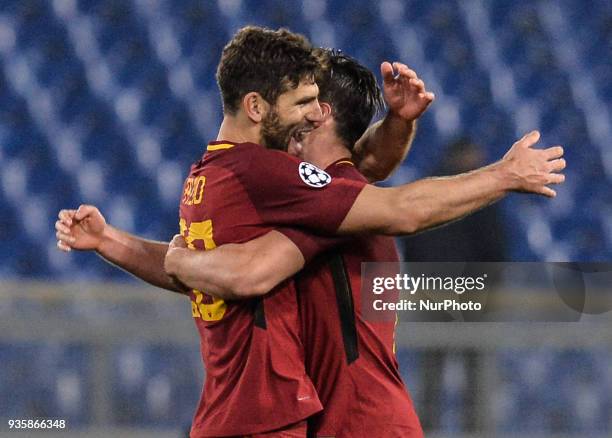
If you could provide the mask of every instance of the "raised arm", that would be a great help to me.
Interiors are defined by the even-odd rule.
[[[170,244],[165,260],[165,271],[190,289],[197,289],[226,300],[248,298],[265,294],[286,279],[298,272],[304,266],[305,260],[300,250],[288,237],[277,231],[273,231],[243,244],[227,244],[210,251],[195,251],[187,249],[182,236],[176,235]]]
[[[372,125],[356,143],[353,154],[353,160],[357,165],[360,171],[370,182],[381,181],[387,178],[399,165],[406,157],[410,149],[416,129],[416,121],[433,101],[435,97],[433,93],[426,91],[424,82],[418,78],[417,74],[404,64],[396,62],[392,64],[384,61],[381,65],[381,73],[383,80],[383,95],[389,111],[384,118]]]
[[[391,235],[412,234],[465,216],[498,200],[512,191],[535,193],[553,198],[557,193],[546,185],[564,182],[564,175],[557,173],[565,169],[565,160],[561,158],[564,150],[559,146],[541,150],[531,148],[539,139],[539,132],[533,131],[515,143],[502,160],[489,166],[470,172],[451,177],[425,179],[398,187],[384,189],[367,185],[361,192],[339,228],[339,232],[349,234],[367,231]]]
[[[90,205],[82,205],[76,210],[62,210],[55,225],[58,248],[64,251],[77,250],[93,250],[106,260],[154,286],[181,293],[187,293],[164,272],[164,260],[168,247],[168,243],[149,240],[138,237],[110,226],[97,208]]]

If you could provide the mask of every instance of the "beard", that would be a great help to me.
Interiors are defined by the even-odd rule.
[[[281,123],[279,115],[275,109],[271,109],[262,121],[261,140],[262,145],[269,149],[287,151],[289,143],[294,132],[298,129],[299,125],[295,124],[289,125],[284,125]]]

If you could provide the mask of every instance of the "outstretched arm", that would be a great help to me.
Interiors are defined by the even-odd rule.
[[[97,208],[90,205],[82,205],[76,210],[64,210],[60,211],[58,220],[55,225],[58,248],[64,251],[77,250],[94,250],[106,260],[154,286],[181,293],[187,293],[164,272],[164,260],[168,247],[168,243],[149,240],[138,237],[110,226]]]
[[[208,251],[196,251],[188,249],[182,236],[176,235],[170,244],[165,260],[165,272],[190,289],[197,289],[226,300],[248,298],[265,294],[286,279],[298,272],[304,266],[305,260],[300,250],[288,237],[277,231],[272,231],[264,235],[243,244],[227,244]]]
[[[547,185],[563,183],[565,175],[558,173],[565,168],[565,160],[561,158],[564,150],[559,146],[541,150],[531,148],[539,139],[539,132],[533,131],[515,143],[502,160],[489,166],[451,177],[425,179],[398,187],[384,189],[371,186],[366,186],[359,195],[339,228],[339,232],[350,234],[367,231],[392,235],[411,234],[460,218],[476,211],[500,199],[511,191],[527,192],[553,197],[557,194]]]
[[[562,147],[557,146],[542,150],[530,148],[539,140],[539,133],[533,131],[514,144],[502,160],[489,166],[470,172],[451,177],[425,179],[399,187],[384,189],[366,185],[358,196],[338,230],[339,234],[353,234],[364,232],[375,232],[394,235],[415,233],[465,216],[501,198],[511,191],[521,191],[553,197],[557,194],[547,185],[562,183],[565,177],[559,173],[565,166]],[[227,244],[211,251],[192,251],[185,248],[181,236],[175,237],[166,258],[166,271],[191,288],[200,289],[224,299],[245,298],[264,294],[301,269],[304,264],[304,257],[294,243],[283,234],[274,231],[244,244]],[[316,222],[313,218],[311,223],[300,224],[312,228]],[[311,204],[299,205],[305,207]]]
[[[357,164],[360,171],[370,182],[385,180],[399,165],[406,157],[410,149],[416,129],[416,121],[434,100],[434,94],[426,90],[424,82],[418,78],[417,74],[404,64],[396,62],[392,64],[384,61],[381,65],[381,73],[383,80],[383,93],[385,101],[388,107],[388,111],[385,117],[371,126],[355,145],[353,156],[353,161]]]

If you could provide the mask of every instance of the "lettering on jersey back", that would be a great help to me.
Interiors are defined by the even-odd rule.
[[[179,222],[180,233],[185,239],[188,248],[194,250],[210,250],[216,248],[216,244],[213,238],[213,227],[212,220],[208,219],[203,221],[187,223],[186,218],[181,218]],[[195,318],[200,318],[205,321],[217,321],[222,319],[225,314],[227,307],[226,303],[222,299],[211,296],[197,289],[192,289],[193,297],[191,301],[192,315]],[[185,205],[191,206],[201,204],[203,200],[204,188],[206,180],[205,176],[201,175],[196,177],[189,177],[185,182],[183,194],[181,202]]]
[[[205,183],[206,181],[206,177],[202,175],[195,177],[189,177],[185,183],[184,190],[181,202],[185,205],[198,205],[202,203]]]

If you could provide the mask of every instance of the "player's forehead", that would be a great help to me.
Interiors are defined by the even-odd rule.
[[[303,103],[317,99],[319,92],[318,86],[314,80],[308,79],[303,79],[299,82],[297,87],[287,87],[286,91],[280,94],[277,102],[280,103],[290,104]]]

